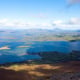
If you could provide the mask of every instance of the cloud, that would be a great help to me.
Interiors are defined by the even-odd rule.
[[[75,24],[77,25],[71,24],[73,25],[69,24],[62,24],[58,26],[62,29],[72,30],[79,29],[80,29],[80,25]]]
[[[22,29],[35,28],[40,28],[44,29],[44,28],[48,29],[51,28],[51,24],[46,22],[42,22],[42,23],[37,21],[35,22],[30,22],[22,20],[23,21],[19,20],[11,20],[7,19],[4,19],[0,20],[0,30],[2,28],[7,29],[5,28],[12,29]]]
[[[37,18],[44,19],[48,18],[48,15],[45,13],[40,13],[36,14],[31,14],[31,17]]]
[[[63,23],[63,21],[61,20],[55,20],[57,21],[53,21],[53,25],[59,25]]]
[[[1,19],[0,21],[0,25],[3,25],[7,23],[8,21],[8,19]]]
[[[47,18],[47,16],[43,13],[39,13],[39,14],[35,16],[38,18]]]
[[[57,20],[58,21],[53,21],[52,25],[56,27],[54,28],[67,29],[80,29],[80,18],[72,18],[67,21]]]
[[[67,0],[69,4],[71,4],[80,3],[80,0]]]
[[[72,18],[67,21],[59,20],[55,20],[51,22],[52,21],[48,22],[45,22],[45,21],[41,23],[42,22],[35,21],[37,22],[29,22],[22,20],[23,21],[19,20],[14,20],[4,19],[0,20],[0,29],[28,29],[33,28],[37,28],[41,29],[39,28],[44,29],[52,29],[56,28],[65,29],[80,29],[80,18]]]
[[[28,23],[24,22],[26,21],[15,20],[3,19],[1,19],[0,22],[0,28],[26,28],[27,25],[28,27]]]
[[[80,25],[80,18],[71,18],[69,22],[70,24],[79,25]]]

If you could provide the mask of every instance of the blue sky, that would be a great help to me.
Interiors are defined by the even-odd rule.
[[[80,6],[79,2],[75,1],[77,0],[0,0],[0,28],[5,28],[3,29],[10,28],[14,28],[18,29],[17,28],[21,29],[24,28],[22,29],[31,28],[35,28],[50,29],[58,28],[65,29],[80,29]],[[74,1],[76,2],[74,3],[73,3]],[[71,2],[69,1],[73,1]]]

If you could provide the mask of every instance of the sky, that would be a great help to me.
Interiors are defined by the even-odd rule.
[[[70,31],[70,29],[74,30],[76,29],[80,29],[80,0],[0,0],[0,29],[28,29],[32,28],[47,29],[53,29],[57,28],[64,29],[69,29]]]

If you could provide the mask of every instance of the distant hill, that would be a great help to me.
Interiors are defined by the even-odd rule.
[[[27,29],[23,30],[25,29],[21,30],[0,30],[0,41],[5,42],[5,41],[7,42],[11,41],[9,42],[14,41],[20,42],[33,41],[59,41],[68,40],[66,41],[73,40],[80,40],[80,30],[65,30],[54,28],[56,29]]]

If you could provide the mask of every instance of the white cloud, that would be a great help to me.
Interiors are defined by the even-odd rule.
[[[60,28],[63,29],[80,29],[80,18],[73,18],[69,19],[70,20],[63,22],[65,21],[59,20],[55,20],[51,23],[52,22],[45,22],[45,21],[41,23],[37,22],[39,21],[35,22],[29,22],[22,20],[23,21],[19,20],[14,20],[4,19],[0,20],[0,29],[4,29],[2,28],[7,29],[5,28],[12,29],[22,29],[35,28],[48,29]]]
[[[8,21],[8,19],[1,19],[0,21],[0,25],[3,25],[7,23]]]
[[[0,28],[13,28],[11,29],[15,28],[13,29],[17,28],[21,29],[34,28],[47,28],[45,29],[50,28],[52,28],[50,26],[52,25],[50,24],[45,22],[45,24],[43,21],[43,23],[36,21],[38,22],[29,22],[22,20],[24,21],[18,20],[11,20],[7,19],[3,19],[1,20],[0,21]]]
[[[61,20],[55,20],[57,21],[53,21],[54,26],[55,25],[59,25],[63,23],[63,21]]]
[[[73,25],[69,24],[62,24],[58,26],[62,29],[69,29],[67,30],[72,29],[70,30],[80,29],[80,25],[75,24],[77,25],[71,24]]]
[[[55,25],[55,28],[66,29],[80,29],[80,18],[71,18],[71,19],[65,22],[61,20],[53,21],[52,25],[53,24],[54,27]]]
[[[2,19],[1,21],[0,19],[0,23],[4,23],[8,21],[8,19]]]
[[[80,18],[70,18],[72,19],[68,22],[71,24],[78,25],[80,25]]]
[[[0,21],[0,28],[24,28],[28,25],[25,21],[13,20],[12,21],[8,19],[3,19],[1,20]]]

